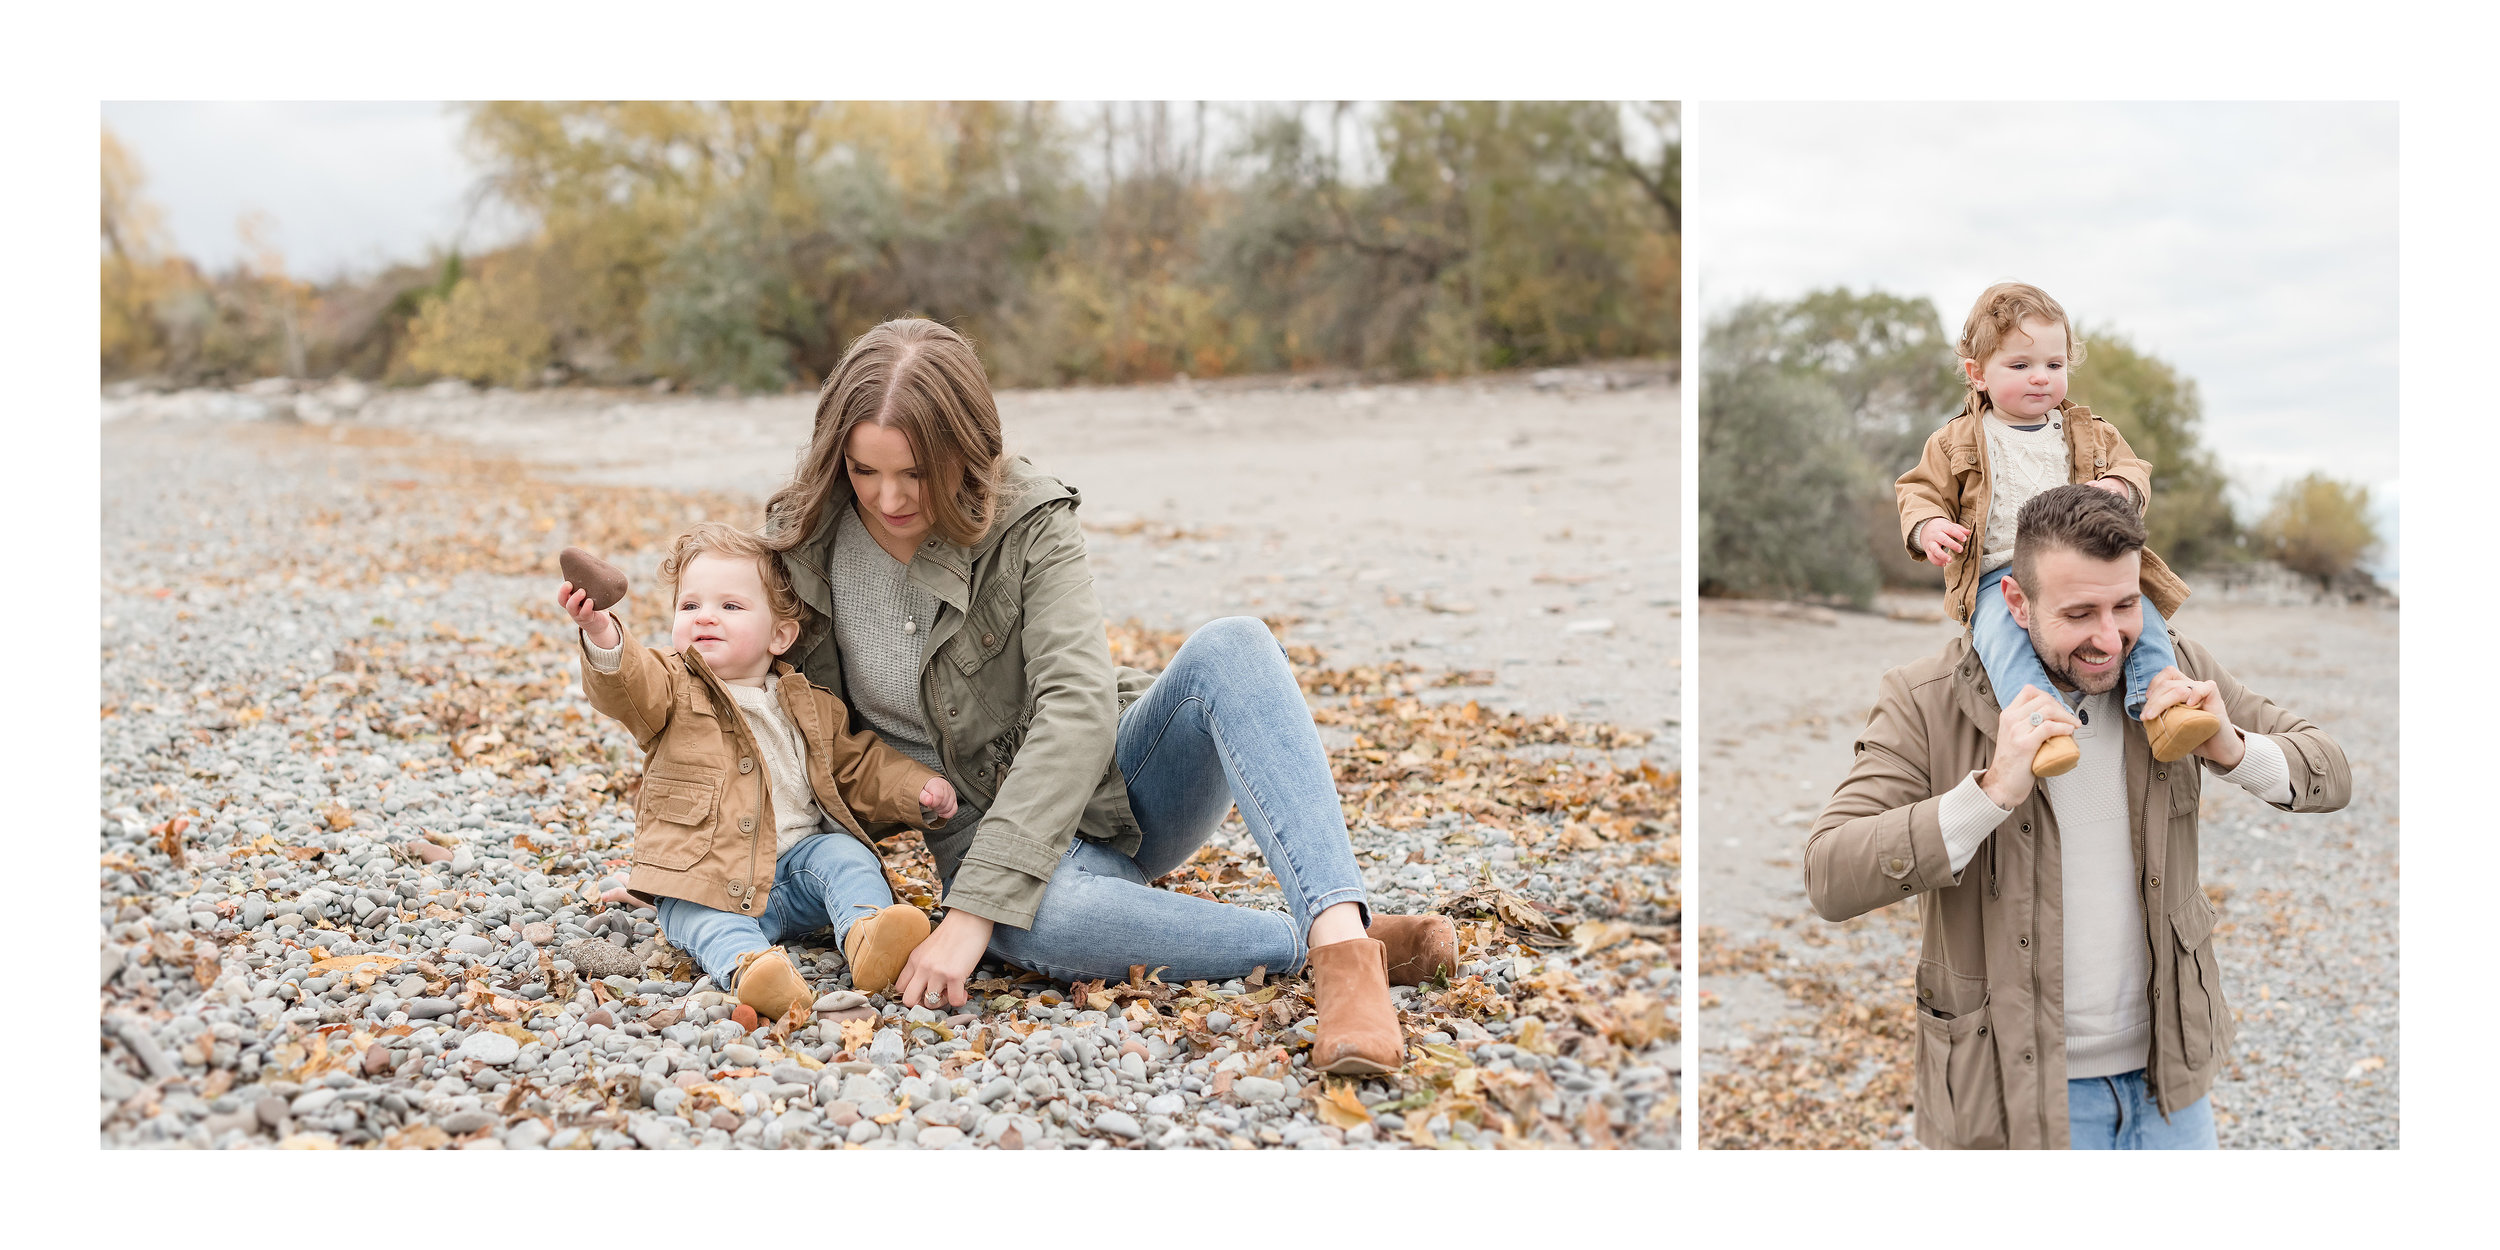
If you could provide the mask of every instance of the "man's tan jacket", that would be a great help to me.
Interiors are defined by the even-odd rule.
[[[1918,1140],[1931,1148],[2065,1148],[2069,1143],[2063,1004],[2064,962],[2059,830],[2044,789],[2038,787],[1983,843],[1960,875],[1952,871],[1937,816],[1941,797],[1991,761],[2000,709],[1968,640],[1956,637],[1940,654],[1889,671],[1856,748],[1853,767],[1816,822],[1806,847],[1805,876],[1812,905],[1827,920],[1842,920],[1894,903],[1921,897],[1922,948],[1917,973],[1915,1104]],[[2141,905],[2153,977],[2148,993],[2154,1026],[2145,1077],[2164,1115],[2190,1105],[2209,1091],[2236,1031],[2220,988],[2213,941],[2217,912],[2199,885],[2197,817],[2202,783],[2196,757],[2165,765],[2152,759],[2140,722],[2125,719],[2125,769]],[[2288,811],[2335,811],[2350,797],[2350,772],[2343,750],[2318,727],[2239,685],[2201,646],[2173,635],[2180,668],[2190,678],[2217,681],[2233,727],[2273,737],[2283,749],[2296,795]]]

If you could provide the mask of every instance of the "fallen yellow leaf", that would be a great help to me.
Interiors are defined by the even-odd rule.
[[[1372,1122],[1372,1113],[1363,1106],[1356,1094],[1352,1082],[1336,1085],[1315,1100],[1317,1113],[1323,1122],[1342,1129]]]
[[[876,1021],[872,1018],[844,1021],[841,1028],[841,1045],[844,1050],[856,1052],[869,1044],[875,1033]]]

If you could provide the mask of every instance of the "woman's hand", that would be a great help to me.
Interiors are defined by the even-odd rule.
[[[957,796],[951,784],[942,776],[933,776],[924,786],[919,795],[920,806],[935,817],[941,823],[952,819],[957,811]]]
[[[1919,538],[1926,560],[1937,567],[1944,567],[1965,548],[1971,533],[1968,528],[1941,517],[1927,521],[1919,531]]]
[[[590,592],[578,588],[568,581],[562,584],[558,598],[559,603],[593,645],[604,651],[614,649],[622,643],[612,617],[606,612],[592,607]]]
[[[960,1008],[969,1001],[964,981],[976,969],[987,946],[995,922],[958,908],[950,910],[944,920],[911,954],[898,979],[895,996],[905,1007],[928,1006],[927,997],[934,990],[948,1006]]]

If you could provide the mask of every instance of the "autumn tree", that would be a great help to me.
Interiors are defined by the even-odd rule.
[[[2370,490],[2365,486],[2340,482],[2317,471],[2280,488],[2255,532],[2259,550],[2292,571],[2314,579],[2324,587],[2362,567],[2378,553],[2383,541],[2370,514]]]
[[[101,319],[101,365],[106,377],[164,370],[169,360],[168,336],[158,314],[158,304],[176,289],[184,274],[163,231],[161,210],[144,196],[145,173],[109,126],[101,136],[101,240],[102,262]]]

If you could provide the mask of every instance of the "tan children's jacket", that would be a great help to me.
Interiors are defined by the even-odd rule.
[[[1986,449],[1985,412],[1963,413],[1928,438],[1920,462],[1895,481],[1903,541],[1913,556],[1923,557],[1916,540],[1919,525],[1939,517],[1974,530],[1972,539],[1946,568],[1945,609],[1952,619],[1966,625],[1972,617],[1981,578],[1982,538],[1991,511],[1991,481]],[[2117,477],[2129,486],[2139,515],[2149,506],[2151,465],[2135,455],[2115,426],[2083,406],[2070,404],[2063,409],[2063,426],[2069,454],[2069,483],[2087,483],[2102,477]],[[2166,621],[2191,593],[2185,583],[2150,549],[2142,551],[2141,588],[2145,597]]]
[[[618,622],[622,650],[617,672],[603,673],[593,666],[584,642],[582,684],[594,708],[629,728],[648,755],[638,802],[629,891],[649,905],[662,895],[748,916],[764,915],[775,873],[776,824],[763,754],[729,691],[695,652],[653,651]],[[933,773],[865,730],[849,731],[849,709],[836,695],[810,683],[787,662],[775,662],[781,707],[803,737],[809,785],[824,812],[873,851],[861,819],[929,828],[918,797]]]

